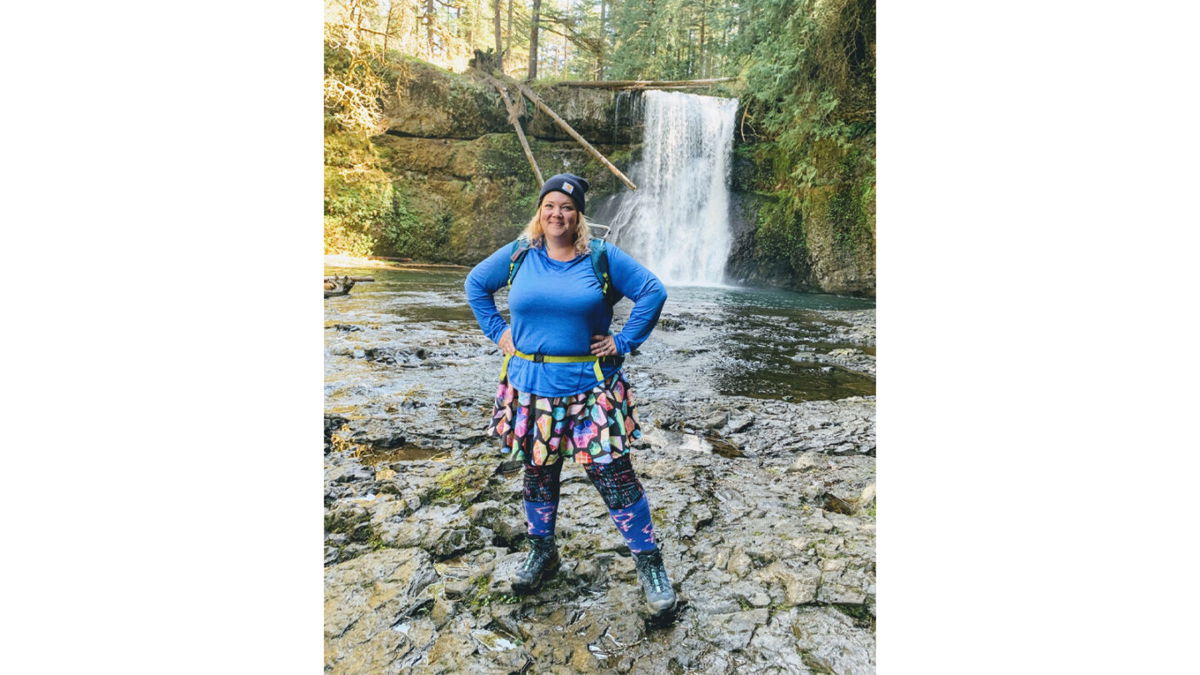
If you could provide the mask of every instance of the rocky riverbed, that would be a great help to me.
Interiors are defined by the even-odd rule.
[[[787,365],[856,388],[874,376],[874,309],[804,309],[785,321],[771,310],[723,313],[720,328],[700,303],[668,305],[658,331],[628,368],[639,397],[648,446],[635,452],[634,461],[648,494],[668,570],[682,601],[673,622],[654,624],[645,616],[633,563],[600,498],[577,465],[566,464],[557,532],[564,564],[556,576],[533,596],[514,597],[508,581],[524,557],[520,464],[504,461],[483,433],[490,395],[463,383],[490,377],[498,361],[493,344],[449,324],[464,321],[438,292],[412,291],[401,302],[442,307],[445,312],[392,327],[379,315],[327,313],[327,347],[342,369],[367,368],[423,374],[395,386],[331,384],[325,424],[326,577],[325,638],[326,670],[337,673],[686,672],[870,673],[875,669],[875,401],[873,393],[820,400],[779,400],[729,374],[740,372],[747,355],[718,347],[739,331],[748,335],[772,322],[812,333],[803,345],[756,349]],[[699,372],[711,386],[699,386],[687,373]]]

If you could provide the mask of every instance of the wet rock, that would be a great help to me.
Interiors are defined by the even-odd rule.
[[[858,506],[861,508],[869,508],[875,506],[875,483],[873,482],[863,488],[858,500]]]
[[[336,505],[325,513],[325,530],[328,535],[342,534],[343,539],[347,538],[351,541],[365,541],[369,538],[370,532],[369,522],[371,518],[371,512],[362,505],[351,502],[344,502]]]
[[[712,631],[710,638],[713,643],[726,650],[731,651],[743,649],[749,644],[757,627],[769,621],[769,612],[765,608],[734,613],[709,616],[704,626]]]
[[[872,632],[856,626],[851,618],[831,608],[806,608],[795,610],[791,628],[796,646],[804,656],[805,663],[815,670],[823,668],[828,672],[841,673],[866,674],[875,672],[875,641]]]
[[[874,420],[875,397],[858,397],[832,401],[814,401],[799,403],[760,400],[729,396],[701,402],[677,401],[660,401],[659,423],[665,428],[695,431],[706,435],[722,429],[721,439],[739,448],[748,455],[775,455],[805,451],[833,454],[872,454],[875,449]],[[753,423],[736,430],[725,424],[734,416],[747,409],[753,411]],[[700,420],[691,412],[698,405],[713,411]]]
[[[853,515],[857,509],[854,504],[846,500],[840,498],[830,493],[827,493],[822,496],[823,504],[823,508],[827,510],[846,515]]]
[[[634,566],[599,496],[576,464],[564,466],[558,529],[562,568],[537,594],[512,596],[510,580],[526,557],[519,462],[502,466],[491,441],[482,438],[490,394],[424,384],[446,395],[409,392],[378,403],[367,390],[353,420],[326,420],[339,436],[368,450],[326,453],[327,571],[394,552],[423,556],[435,578],[411,599],[377,606],[392,622],[352,645],[344,635],[326,636],[330,672],[713,672],[871,672],[874,666],[874,599],[875,399],[871,396],[798,403],[716,395],[699,388],[677,397],[675,389],[654,389],[674,376],[648,369],[638,382],[647,447],[636,452],[633,459],[650,501],[658,539],[683,609],[671,625],[648,624]],[[478,367],[480,380],[495,376],[495,345],[425,334],[403,343],[429,345],[423,361],[458,362],[464,373]],[[869,346],[848,339],[826,353],[815,353],[821,359],[870,358]],[[386,570],[362,573],[358,582],[368,596],[399,577]],[[419,456],[371,454],[397,439],[430,452]],[[707,319],[686,320],[689,338],[703,340]],[[371,343],[356,347],[406,351],[413,363],[423,362],[413,348]],[[642,348],[638,364],[664,358],[652,340]],[[829,330],[849,339],[855,325],[834,325]],[[345,333],[330,331],[327,340],[347,340]]]
[[[512,593],[511,582],[522,565],[528,554],[523,551],[507,555],[495,562],[488,584],[489,592],[500,593]]]
[[[729,412],[721,411],[708,416],[703,422],[702,427],[706,430],[716,430],[726,425],[729,418]]]
[[[776,561],[763,570],[763,576],[766,580],[777,582],[784,590],[781,606],[788,607],[809,604],[815,602],[821,581],[821,572],[815,564],[805,564],[801,561],[794,560]]]
[[[342,428],[349,420],[343,416],[337,415],[324,415],[324,437],[327,451],[328,451],[333,434]]]
[[[744,431],[750,427],[754,422],[754,417],[751,415],[742,415],[730,420],[727,425],[727,431],[730,433],[739,433]]]
[[[425,589],[437,579],[428,554],[416,549],[378,551],[325,568],[325,620],[326,668],[339,672],[382,672],[400,657],[418,646],[403,632],[392,627],[419,613],[432,602]]]
[[[502,514],[502,510],[500,504],[493,500],[486,501],[473,504],[469,507],[467,513],[469,521],[473,524],[494,529],[492,526]]]
[[[801,473],[812,469],[818,466],[819,462],[814,453],[805,452],[800,454],[792,464],[787,469],[787,473]]]
[[[356,462],[348,462],[341,464],[326,468],[325,480],[328,482],[341,483],[361,482],[373,480],[374,476],[374,471]]]

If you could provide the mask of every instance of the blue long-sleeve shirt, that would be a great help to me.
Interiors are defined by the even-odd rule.
[[[516,349],[524,353],[562,356],[590,354],[591,335],[607,334],[612,320],[612,309],[603,299],[600,285],[587,254],[580,255],[569,261],[555,261],[541,248],[531,248],[516,275],[508,296],[513,341]],[[636,304],[621,331],[612,337],[619,354],[627,354],[645,341],[653,330],[667,297],[666,289],[655,275],[617,247],[606,243],[611,286]],[[597,384],[592,363],[536,363],[514,356],[509,363],[507,373],[510,384],[521,391],[543,396],[567,396],[588,391]],[[509,326],[496,307],[493,294],[506,285],[512,246],[508,243],[472,269],[464,284],[468,302],[482,330],[492,341],[497,342]],[[602,368],[606,378],[619,370],[620,366],[607,366]]]

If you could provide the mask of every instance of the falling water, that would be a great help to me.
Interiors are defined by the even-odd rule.
[[[630,168],[630,176],[639,188],[621,197],[615,216],[611,217],[612,233],[611,238],[668,283],[692,285],[723,284],[725,266],[732,242],[729,227],[729,179],[734,125],[738,100],[672,92],[649,91],[644,94],[644,134],[642,158]]]

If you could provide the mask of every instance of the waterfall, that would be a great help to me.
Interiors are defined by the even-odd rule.
[[[687,285],[723,284],[725,265],[731,248],[729,179],[737,100],[653,90],[644,93],[643,110],[644,128],[642,158],[630,167],[629,175],[639,189],[622,195],[610,222],[612,239],[667,283]]]

